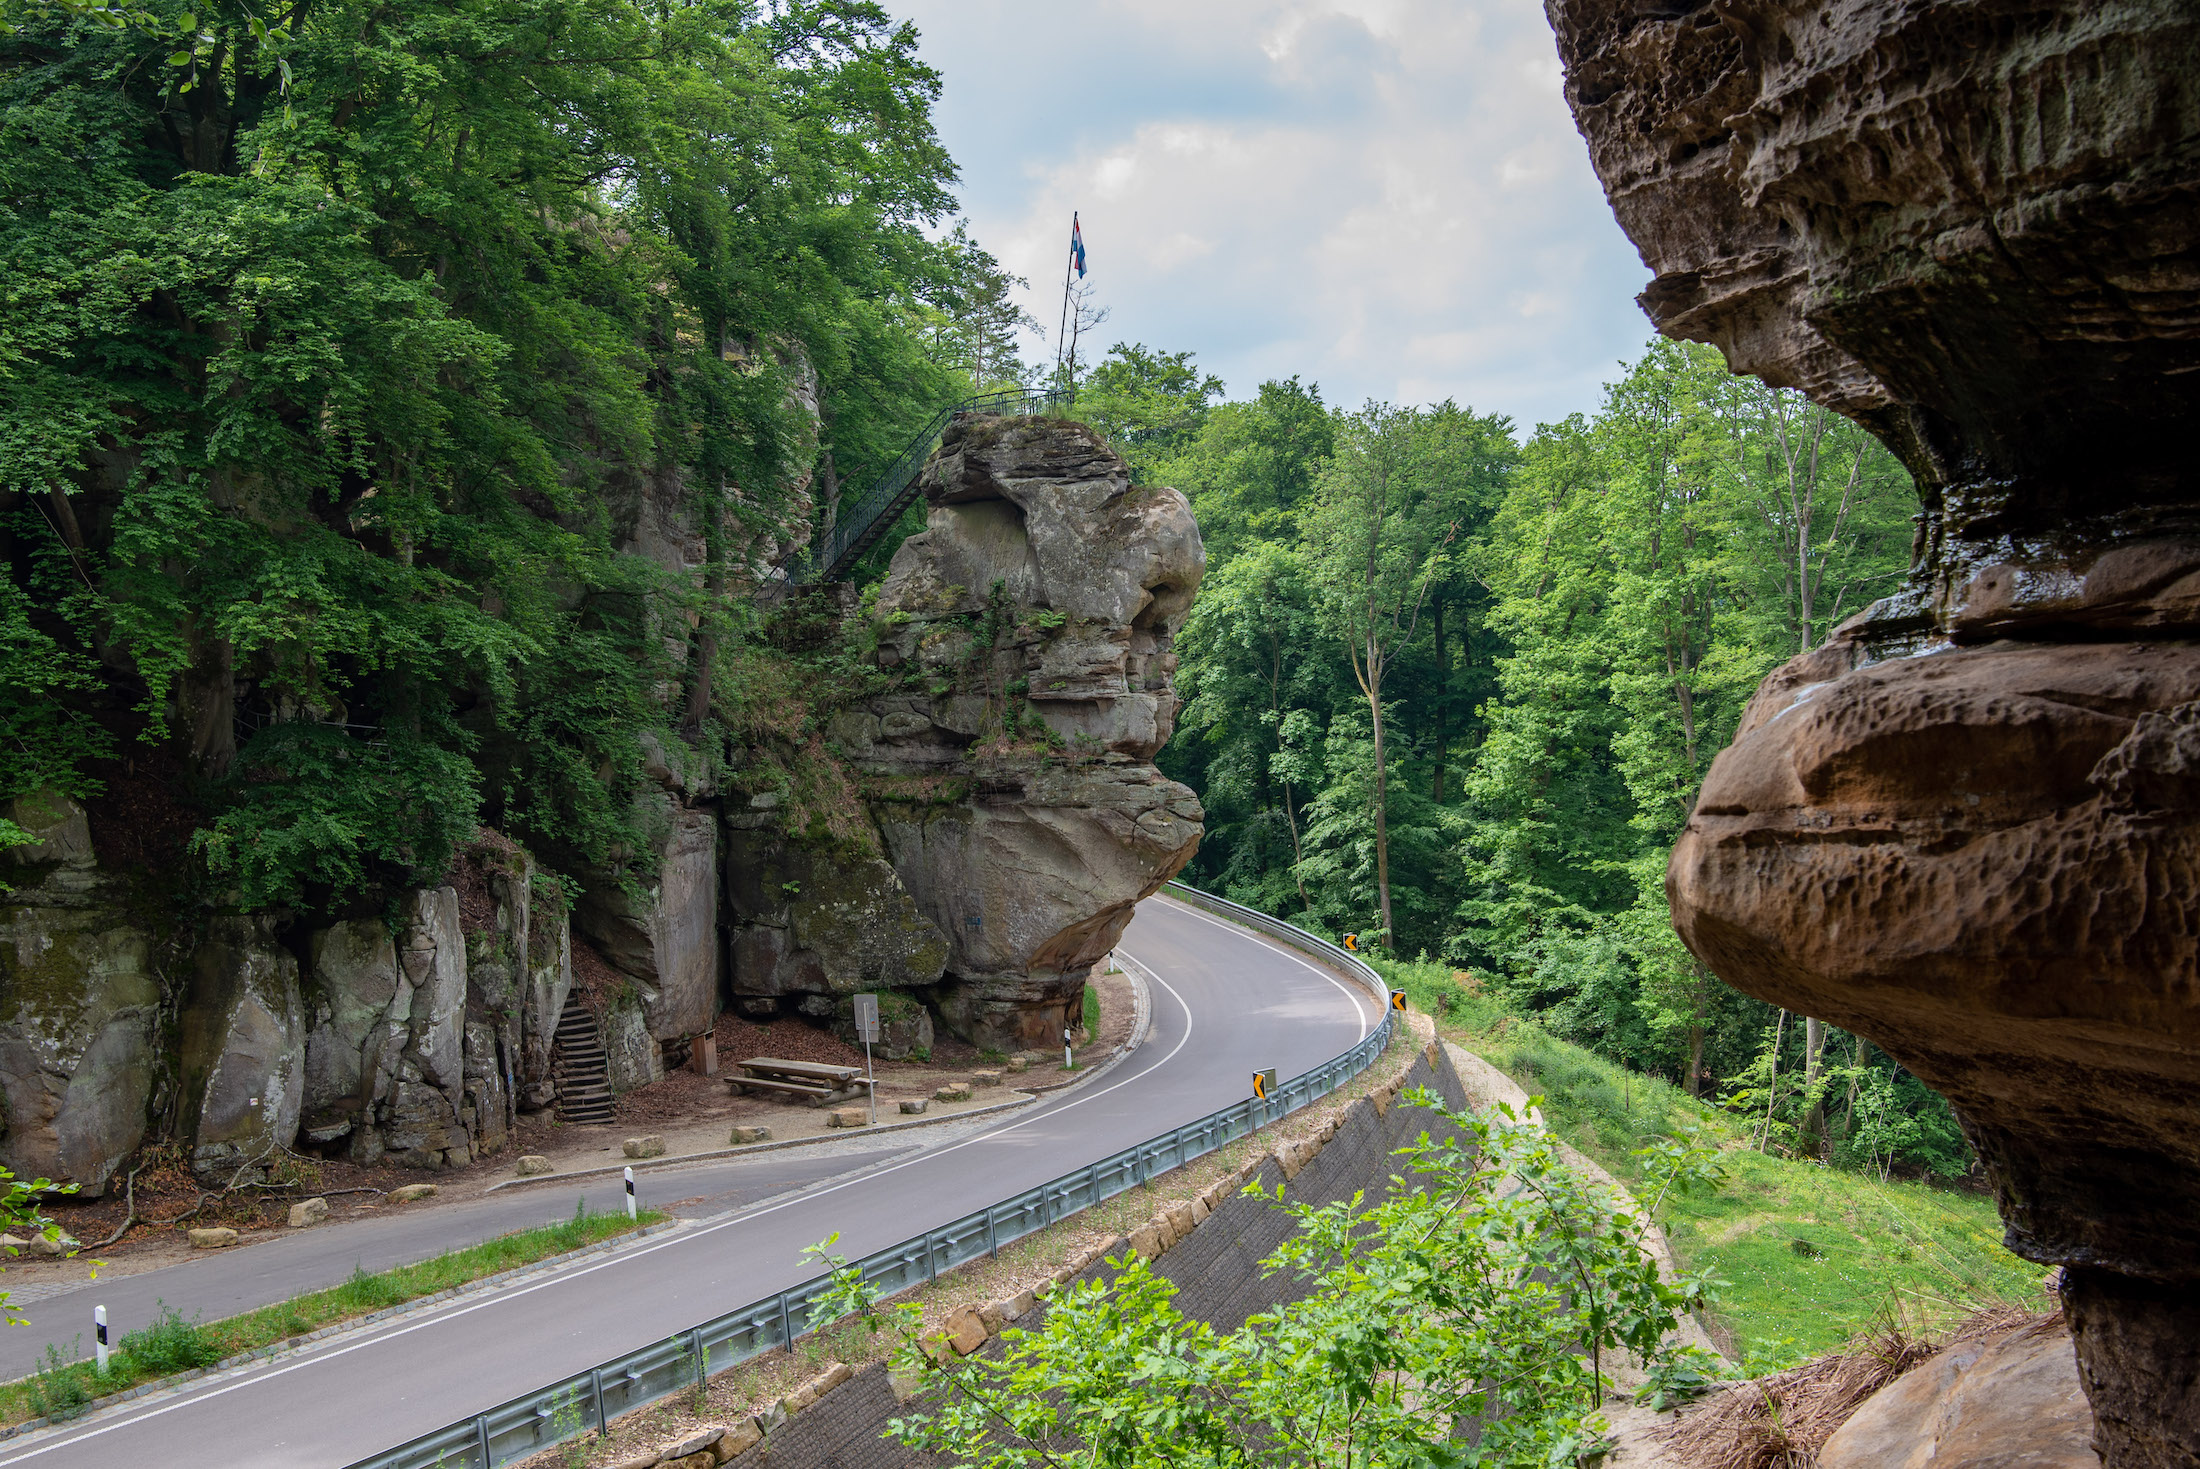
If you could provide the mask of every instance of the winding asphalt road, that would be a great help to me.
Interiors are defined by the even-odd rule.
[[[1289,1078],[1348,1048],[1380,1019],[1373,996],[1291,951],[1173,900],[1155,898],[1142,905],[1120,948],[1156,977],[1152,1031],[1143,1047],[1106,1076],[944,1144],[896,1146],[830,1158],[770,1157],[650,1173],[654,1192],[717,1211],[701,1222],[529,1282],[413,1313],[181,1393],[109,1411],[85,1421],[0,1445],[0,1469],[152,1462],[181,1469],[334,1469],[811,1277],[800,1250],[838,1230],[845,1254],[859,1258],[1243,1098],[1251,1071],[1270,1065]],[[113,1282],[105,1293],[112,1309],[123,1287],[210,1318],[325,1282],[327,1249],[354,1250],[367,1265],[430,1253],[415,1240],[348,1235],[309,1260],[300,1241],[263,1244],[220,1260],[227,1274],[198,1275],[213,1259]],[[571,1212],[579,1187],[498,1206],[525,1210],[517,1224]],[[75,1292],[39,1303],[39,1314],[73,1311]]]

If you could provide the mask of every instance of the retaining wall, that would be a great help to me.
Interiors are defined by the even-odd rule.
[[[1177,1305],[1185,1314],[1230,1332],[1252,1314],[1304,1296],[1308,1283],[1287,1272],[1264,1277],[1259,1264],[1295,1228],[1293,1218],[1272,1200],[1240,1194],[1235,1189],[1257,1179],[1270,1194],[1282,1183],[1291,1202],[1322,1205],[1360,1193],[1378,1198],[1400,1171],[1395,1152],[1424,1134],[1451,1131],[1435,1113],[1396,1101],[1403,1091],[1427,1085],[1456,1109],[1466,1106],[1469,1094],[1444,1047],[1434,1045],[1420,1056],[1398,1084],[1351,1104],[1327,1139],[1269,1155],[1214,1205],[1212,1213],[1171,1242],[1168,1232],[1122,1242],[1103,1253],[1118,1256],[1133,1243],[1158,1250],[1153,1269],[1178,1285]],[[909,1411],[894,1393],[885,1364],[876,1363],[769,1432],[763,1441],[734,1461],[746,1469],[927,1469],[947,1461],[911,1452],[883,1438],[886,1422]],[[1013,1324],[1032,1331],[1044,1323],[1043,1302]],[[1097,1262],[1074,1278],[1081,1282],[1114,1274]]]

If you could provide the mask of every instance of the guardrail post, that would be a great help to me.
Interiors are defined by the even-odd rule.
[[[591,1382],[593,1399],[600,1437],[609,1437],[608,1421],[603,1397],[601,1368],[591,1370]]]
[[[777,1298],[778,1311],[785,1345],[791,1349],[794,1338],[787,1292],[782,1291]]]
[[[483,1414],[476,1417],[475,1421],[478,1451],[481,1459],[481,1469],[496,1469],[491,1451],[487,1416]]]
[[[997,1205],[989,1205],[986,1213],[988,1253],[997,1260],[999,1253],[999,1247],[997,1233]]]

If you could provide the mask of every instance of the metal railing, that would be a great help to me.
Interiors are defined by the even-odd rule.
[[[1185,1164],[1317,1100],[1364,1071],[1389,1044],[1393,1018],[1382,979],[1354,956],[1304,931],[1221,898],[1171,882],[1171,895],[1320,958],[1369,986],[1382,1019],[1370,1034],[1344,1053],[1284,1083],[1266,1101],[1242,1101],[855,1262],[867,1279],[888,1295],[910,1288]],[[352,1465],[349,1469],[492,1469],[590,1431],[607,1431],[611,1418],[696,1385],[710,1374],[797,1340],[826,1321],[811,1322],[811,1305],[831,1288],[830,1278],[816,1280],[712,1318],[674,1336],[555,1382]]]
[[[1071,393],[1063,389],[1016,390],[977,395],[941,410],[858,499],[844,503],[829,534],[815,550],[788,568],[788,581],[795,584],[838,580],[881,538],[919,493],[918,476],[939,440],[955,417],[970,413],[1009,415],[1034,414],[1071,402]]]

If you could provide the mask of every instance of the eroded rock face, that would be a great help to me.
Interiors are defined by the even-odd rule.
[[[661,1041],[688,1038],[709,1030],[716,1014],[718,986],[717,871],[717,817],[714,809],[684,806],[668,798],[654,890],[639,901],[612,881],[592,884],[574,915],[582,932],[610,964],[637,982],[649,1033]]]
[[[414,1167],[461,1166],[471,1160],[479,1139],[469,1127],[467,1098],[466,951],[455,890],[445,887],[411,893],[404,928],[394,940],[378,919],[340,923],[312,935],[302,1133],[308,1141],[325,1147],[343,1140],[353,1160],[369,1164],[385,1157]]]
[[[2200,12],[2175,0],[2026,5],[1925,0],[1768,0],[1648,7],[1621,0],[1548,0],[1575,112],[1616,212],[1656,275],[1642,303],[1667,334],[1716,343],[1734,365],[1856,416],[1906,460],[1925,500],[1910,584],[1768,679],[1711,775],[1668,871],[1675,923],[1691,948],[1738,988],[1865,1033],[1952,1098],[1993,1174],[2013,1248],[2069,1267],[2066,1300],[2106,1462],[2116,1467],[2200,1464],[2200,908],[2200,482],[2189,451],[2200,402]]]
[[[893,872],[917,911],[946,942],[945,967],[931,1000],[954,1030],[1002,1051],[1053,1046],[1078,1022],[1085,976],[1127,925],[1135,903],[1176,873],[1196,850],[1204,817],[1194,792],[1161,776],[1150,762],[1175,725],[1174,640],[1204,572],[1204,552],[1186,500],[1175,490],[1131,487],[1127,466],[1087,427],[1047,419],[971,417],[952,424],[921,482],[931,511],[927,529],[898,549],[876,605],[880,666],[901,673],[904,687],[836,718],[831,731],[867,784],[866,800]]]
[[[50,792],[17,798],[10,816],[39,840],[0,855],[0,872],[15,891],[0,896],[0,1100],[6,1108],[0,1162],[19,1176],[74,1181],[95,1198],[143,1137],[154,1069],[160,993],[151,965],[151,937],[131,919],[121,893],[98,871],[84,812],[75,803]]]
[[[192,1163],[196,1170],[228,1181],[244,1170],[256,1175],[296,1138],[305,1092],[306,1029],[296,959],[280,945],[273,915],[255,913],[214,918],[194,957],[192,990],[183,1014],[180,1060],[186,1106],[184,1126],[193,1139]]]

